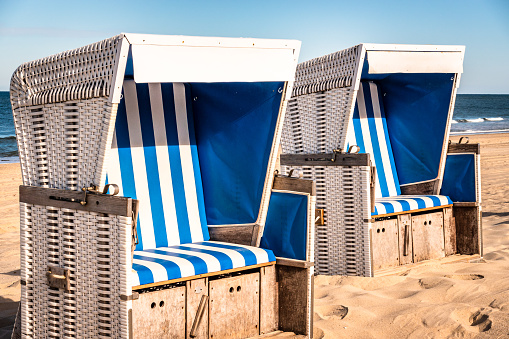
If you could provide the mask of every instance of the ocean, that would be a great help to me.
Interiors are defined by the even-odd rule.
[[[459,94],[456,99],[456,103],[451,128],[451,134],[464,134],[509,132],[509,95],[490,95],[468,94]],[[13,121],[9,96],[9,92],[0,92],[0,162],[19,162]]]

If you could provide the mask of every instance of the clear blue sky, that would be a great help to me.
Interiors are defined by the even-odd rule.
[[[0,90],[8,90],[11,75],[19,64],[104,39],[122,32],[186,35],[271,38],[288,38],[302,40],[300,62],[364,42],[381,43],[448,44],[466,45],[466,53],[460,93],[509,93],[509,0],[468,0],[342,1],[264,1],[152,1],[148,0],[130,1],[87,0],[79,1],[50,1],[0,0]]]

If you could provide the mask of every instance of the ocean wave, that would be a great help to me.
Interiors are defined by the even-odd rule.
[[[14,135],[11,135],[7,136],[0,136],[0,140],[16,140],[16,136]]]
[[[464,119],[460,119],[452,120],[451,123],[478,123],[487,121],[491,122],[496,121],[502,121],[505,119],[501,117],[495,117],[491,118],[485,117],[487,118],[476,118]]]
[[[484,134],[505,133],[509,133],[509,129],[500,129],[498,130],[475,130],[455,131],[451,131],[450,134],[453,135],[473,134]]]

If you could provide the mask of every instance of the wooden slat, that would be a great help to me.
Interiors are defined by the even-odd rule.
[[[452,208],[446,208],[443,210],[444,230],[445,252],[446,257],[451,255],[456,254],[457,249],[456,240],[456,228],[455,221],[453,217],[453,213]]]
[[[343,154],[323,153],[325,154],[281,154],[281,165],[292,166],[370,166],[369,153],[363,153],[351,154],[347,153]],[[335,161],[331,160],[335,157]]]
[[[314,263],[312,262],[301,260],[287,258],[277,257],[276,260],[276,264],[279,265],[296,267],[301,268],[308,268],[314,266]]]
[[[445,256],[444,246],[443,216],[442,212],[434,212],[436,213],[421,214],[412,217],[413,252],[414,256],[414,262],[417,262],[425,260],[440,258]]]
[[[222,226],[209,226],[208,228],[211,241],[219,241],[238,244],[252,246],[257,246],[256,242],[258,238],[259,229],[259,225],[253,224],[249,225]]]
[[[456,232],[457,252],[460,254],[479,254],[479,223],[480,221],[478,217],[479,207],[460,207],[454,206],[453,211],[456,222]]]
[[[209,294],[210,298],[209,307],[209,330],[210,338],[245,338],[259,335],[259,309],[260,305],[259,292],[260,285],[259,281],[260,277],[259,273],[248,274],[215,280],[209,282]]]
[[[316,195],[316,191],[314,181],[304,179],[287,177],[277,176],[274,179],[273,188],[271,189],[276,190],[292,191],[294,192],[307,193],[311,195]]]
[[[399,245],[400,265],[404,265],[409,264],[413,262],[413,245],[411,228],[411,214],[402,214],[398,216],[399,240]]]
[[[419,183],[403,185],[400,186],[402,196],[403,195],[434,195],[438,194],[439,186],[439,180],[435,179],[430,181]]]
[[[265,334],[278,330],[278,285],[275,266],[268,266],[260,269],[260,334]]]
[[[454,202],[453,205],[455,207],[475,207],[479,206],[479,203],[477,202]]]
[[[208,296],[208,278],[203,278],[201,279],[195,279],[186,282],[186,338],[191,338],[190,333],[195,322],[196,318],[199,314],[197,314],[198,309],[203,296]],[[195,335],[196,338],[208,338],[208,300],[204,311],[203,316],[196,330]]]
[[[132,216],[132,199],[130,198],[107,195],[99,194],[87,194],[87,204],[83,205],[78,202],[85,198],[85,193],[82,191],[76,191],[28,186],[21,185],[19,189],[20,202],[37,205],[71,209],[83,211],[112,214],[124,216]],[[61,199],[69,200],[73,199],[77,202],[66,201]]]
[[[170,280],[154,283],[142,285],[132,287],[132,291],[139,290],[159,286],[165,285],[197,279],[214,276],[244,271],[277,264],[275,261],[266,263],[248,266],[220,271],[196,275],[194,276]]]
[[[449,144],[447,153],[471,153],[480,154],[480,144],[476,143],[478,144]]]
[[[372,228],[373,265],[374,270],[382,269],[399,265],[398,227],[398,219],[389,219],[375,222]]]
[[[279,303],[279,329],[285,331],[297,333],[306,335],[308,324],[311,328],[310,320],[308,313],[312,307],[309,303],[309,293],[307,284],[309,269],[304,269],[295,267],[276,265],[277,272]]]
[[[138,338],[142,339],[149,338],[185,338],[185,319],[186,287],[182,286],[171,289],[167,289],[140,294],[138,299],[133,301],[133,329],[134,339]]]

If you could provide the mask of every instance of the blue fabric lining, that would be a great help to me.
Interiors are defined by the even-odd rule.
[[[305,195],[279,192],[272,192],[267,218],[260,246],[272,250],[276,256],[301,260],[306,260],[307,232],[308,212],[307,214],[308,197]]]
[[[476,202],[477,199],[476,194],[475,159],[476,154],[448,154],[446,160],[444,175],[441,191],[441,194],[448,195],[454,202]]]
[[[258,217],[272,143],[282,98],[283,82],[264,82],[260,83],[192,83],[194,121],[200,162],[202,169],[202,179],[207,221],[208,225],[238,224],[253,223]]]

